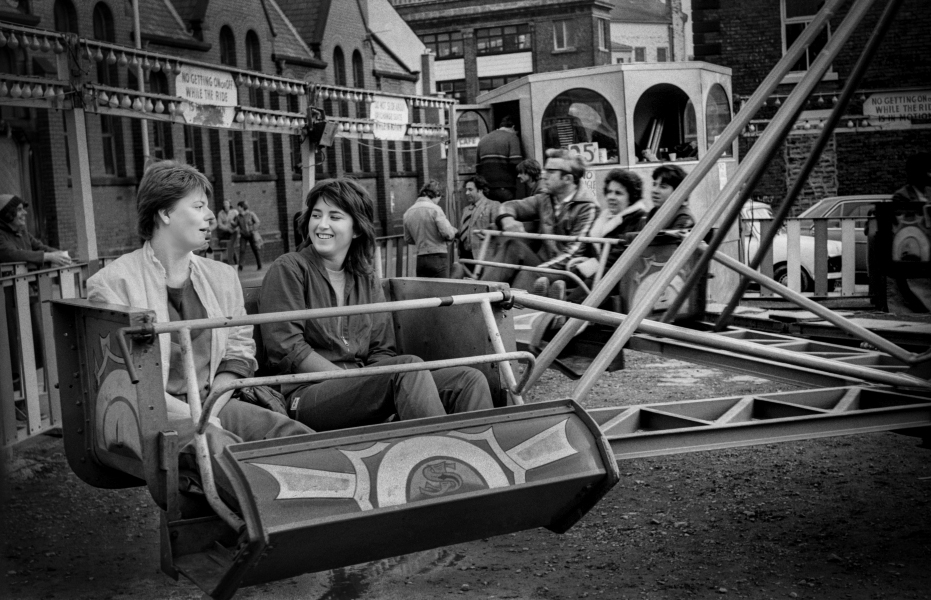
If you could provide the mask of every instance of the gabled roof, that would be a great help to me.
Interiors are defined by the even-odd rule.
[[[155,0],[144,2],[139,2],[139,13],[141,34],[149,38],[169,38],[188,41],[193,41],[193,36],[188,32],[184,21],[169,0]]]
[[[416,80],[420,72],[408,68],[392,50],[387,45],[383,43],[379,36],[372,34],[375,50],[375,60],[374,69],[382,74],[389,74],[398,76],[398,78]]]
[[[302,40],[311,46],[322,43],[325,32],[325,29],[331,6],[331,0],[276,0],[282,11],[293,25]]]
[[[611,12],[611,20],[620,22],[633,23],[671,23],[671,13],[669,3],[656,0],[613,0],[614,6]]]
[[[632,52],[633,48],[632,46],[612,41],[611,44],[611,52]]]
[[[286,16],[276,0],[261,0],[265,3],[267,17],[274,36],[274,54],[295,58],[310,60],[314,58],[313,52],[301,37],[295,26]]]

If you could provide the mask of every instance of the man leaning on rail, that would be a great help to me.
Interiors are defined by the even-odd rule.
[[[546,152],[547,158],[541,180],[541,192],[533,196],[503,203],[495,221],[498,228],[504,231],[520,232],[525,231],[521,221],[539,220],[539,233],[569,236],[586,236],[599,213],[599,206],[592,191],[580,184],[586,173],[585,162],[577,155],[563,149],[551,149]],[[490,260],[494,262],[565,270],[570,260],[583,255],[584,243],[577,241],[563,241],[543,240],[535,251],[523,239],[505,239]],[[539,295],[548,295],[563,299],[565,294],[565,280],[557,275],[542,276],[538,273],[501,267],[489,267],[483,272],[481,280],[506,282],[517,288],[528,289]],[[554,290],[548,289],[552,280]]]

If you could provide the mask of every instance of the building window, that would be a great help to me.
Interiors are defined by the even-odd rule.
[[[5,73],[15,75],[27,75],[27,56],[25,51],[22,46],[15,50],[7,46],[0,49],[0,73]],[[28,108],[24,107],[5,107],[0,104],[0,120],[15,119],[29,119],[30,114]]]
[[[668,58],[667,47],[657,47],[657,62],[667,62]]]
[[[619,159],[617,118],[611,104],[602,96],[594,91],[582,88],[575,88],[562,93],[550,102],[543,114],[542,127],[544,150],[554,148],[570,148],[580,151],[589,164],[610,163],[617,163]]]
[[[117,175],[117,158],[118,152],[116,134],[116,119],[108,116],[101,116],[100,120],[101,130],[101,142],[103,147],[104,169],[105,174],[110,175]]]
[[[446,59],[459,58],[463,57],[463,37],[461,32],[458,31],[454,32],[449,32],[425,35],[422,39],[424,45],[434,53],[437,59]]]
[[[437,83],[437,91],[442,92],[449,98],[455,98],[458,102],[463,104],[466,103],[466,80],[462,79],[463,80],[442,81]]]
[[[634,55],[633,62],[646,62],[646,47],[634,47]]]
[[[54,24],[55,30],[59,32],[79,34],[78,23],[76,11],[73,4],[68,0],[56,0],[53,8]]]
[[[270,171],[268,159],[268,138],[265,132],[252,131],[252,144],[255,173],[268,174]]]
[[[347,86],[348,84],[345,59],[344,54],[340,47],[336,47],[333,56],[334,80],[336,85],[341,86]],[[340,100],[338,104],[339,116],[349,117],[349,102],[345,100]]]
[[[478,55],[485,55],[531,51],[531,36],[528,24],[476,29],[476,51]]]
[[[610,21],[605,19],[596,19],[597,37],[599,50],[608,51],[610,48],[611,39],[610,30]]]
[[[190,125],[183,125],[184,145],[184,159],[187,164],[200,168],[200,165],[197,164],[197,160],[195,146],[195,140],[199,130],[195,127]]]
[[[717,140],[720,135],[731,121],[731,114],[729,102],[726,91],[720,84],[714,84],[709,91],[707,102],[705,119],[706,123],[706,130],[707,146],[710,148]],[[725,155],[730,157],[731,153],[729,148]]]
[[[231,172],[237,175],[245,175],[245,166],[243,146],[243,133],[240,131],[231,131],[228,139],[229,151],[229,156]]]
[[[220,31],[219,37],[220,53],[220,62],[225,65],[232,66],[237,66],[236,56],[235,39],[232,31],[229,26],[223,26]]]
[[[173,158],[173,150],[171,124],[170,122],[158,120],[152,120],[153,126],[152,155],[155,159],[162,160]],[[150,92],[158,94],[169,95],[169,88],[167,78],[163,72],[150,72],[149,84]]]
[[[782,0],[781,4],[782,10],[783,32],[783,53],[787,50],[796,40],[807,26],[811,22],[823,3],[821,0]],[[820,32],[793,68],[792,71],[807,71],[830,37],[830,25],[828,24]]]
[[[479,78],[478,81],[480,93],[492,90],[499,87],[516,80],[524,75],[509,75],[511,76],[489,77]]]
[[[95,7],[93,13],[93,22],[94,38],[101,41],[110,42],[115,42],[115,32],[113,19],[111,11],[104,3],[100,2]],[[110,64],[105,60],[97,63],[98,82],[104,85],[115,86],[119,86],[117,64]]]
[[[574,36],[575,23],[570,20],[554,21],[554,50],[562,50],[574,48],[575,42],[575,34]]]

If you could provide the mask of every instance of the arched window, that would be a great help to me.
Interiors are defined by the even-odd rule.
[[[173,150],[171,122],[156,120],[153,122],[152,157],[159,160],[169,159],[173,158],[174,154]],[[168,95],[170,92],[167,77],[163,72],[150,72],[149,80],[150,90],[153,93]]]
[[[100,118],[100,138],[102,146],[104,172],[108,175],[125,176],[125,158],[122,154],[122,126],[119,118],[103,115]],[[98,2],[94,8],[92,17],[93,21],[93,34],[95,39],[108,42],[115,42],[116,38],[113,15],[109,7],[103,2]],[[102,61],[97,64],[97,77],[100,84],[119,87],[119,74],[116,63],[110,65],[106,61]]]
[[[223,26],[220,30],[219,36],[220,52],[220,62],[224,65],[233,66],[237,65],[236,55],[235,38],[230,26]]]
[[[357,49],[353,54],[352,66],[353,72],[353,85],[357,88],[365,88],[364,79],[364,71],[362,55]]]
[[[16,75],[26,75],[27,59],[26,52],[21,45],[16,51],[8,46],[0,49],[0,73],[4,73]],[[29,119],[29,109],[25,107],[0,107],[0,119]]]
[[[268,157],[268,150],[267,133],[255,131],[251,133],[254,168],[256,173],[266,174],[270,172]],[[248,70],[262,72],[260,41],[255,31],[249,29],[245,37],[246,66]],[[265,108],[265,94],[261,87],[249,87],[249,97],[250,105],[259,108]]]
[[[731,115],[730,106],[726,91],[720,84],[714,84],[709,91],[706,106],[706,124],[707,146],[710,147],[717,139],[731,121]],[[732,152],[731,148],[728,148],[723,155],[730,156]]]
[[[334,80],[336,85],[343,86],[347,86],[346,68],[344,54],[340,47],[337,46],[334,51],[333,59],[334,71]]]
[[[101,41],[112,42],[116,41],[114,22],[112,13],[108,6],[102,2],[98,2],[93,11],[93,28],[94,38]],[[101,61],[97,63],[98,82],[105,85],[118,86],[118,72],[116,64],[110,65],[105,61]]]
[[[601,95],[591,90],[580,88],[575,88],[562,93],[549,103],[543,115],[542,128],[544,149],[557,148],[567,148],[578,144],[578,149],[590,164],[609,163],[617,163],[619,159],[618,146],[617,119],[614,111],[609,102]]]
[[[70,0],[56,0],[53,8],[54,22],[55,31],[78,34],[78,22],[76,10],[73,4]]]
[[[631,158],[630,163],[671,160],[671,154],[676,154],[676,159],[697,157],[697,143],[694,148],[689,144],[690,136],[695,136],[695,112],[687,94],[680,88],[670,83],[660,83],[649,88],[639,97],[634,110],[634,132],[635,156]]]

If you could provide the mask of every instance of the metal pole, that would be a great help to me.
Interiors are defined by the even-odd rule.
[[[143,171],[151,158],[149,148],[148,120],[143,117],[141,125],[141,143],[143,154]],[[142,49],[139,7],[139,0],[132,0],[132,7],[134,23],[134,40],[136,49]],[[145,93],[144,71],[140,62],[137,66],[137,86],[139,91]]]
[[[481,310],[492,346],[496,354],[505,355],[507,352],[500,334],[490,302],[486,300],[480,303]],[[524,404],[516,378],[509,362],[503,359],[499,365],[515,405],[520,405]]]
[[[243,520],[237,515],[219,498],[213,473],[212,458],[205,432],[202,428],[195,432],[194,438],[197,462],[201,478],[201,483],[208,502],[220,518],[224,520],[234,531],[239,531],[244,525]],[[194,360],[190,327],[182,327],[178,332],[184,364],[187,398],[191,411],[191,417],[196,426],[200,423],[202,412],[202,407],[199,388]]]
[[[750,151],[731,182],[725,187],[718,199],[679,247],[660,272],[657,278],[624,323],[615,332],[578,383],[572,397],[578,401],[585,396],[634,332],[638,323],[644,319],[672,280],[692,256],[703,238],[717,221],[728,205],[720,200],[727,200],[746,182],[749,174],[765,166],[762,160],[766,153],[766,148],[776,140],[784,128],[791,126],[799,105],[804,103],[875,0],[857,0],[842,23],[813,64],[804,79],[798,83],[779,112]],[[622,255],[622,260],[629,254],[640,255],[633,251],[633,246]],[[538,362],[536,371],[544,366]],[[606,283],[603,279],[597,288]]]
[[[810,174],[819,161],[822,153],[867,70],[872,58],[886,34],[903,0],[890,0],[853,69],[845,85],[831,114],[826,121],[823,129],[795,181],[774,216],[772,226],[763,236],[756,254],[749,263],[750,268],[754,270],[758,268],[795,202]],[[735,291],[714,326],[714,331],[720,331],[727,326],[749,282],[748,277],[741,277]]]
[[[629,247],[595,287],[585,300],[584,306],[599,306],[617,285],[623,275],[627,273],[657,234],[698,184],[712,169],[727,147],[731,145],[791,69],[845,0],[828,0],[825,5],[747,101],[743,107],[692,171],[663,205],[654,217],[636,237]],[[584,324],[580,321],[570,319],[542,352],[530,380],[531,385],[541,376],[547,367],[570,341]]]
[[[693,344],[784,363],[866,381],[901,387],[931,389],[931,382],[913,376],[883,371],[850,363],[845,363],[807,354],[705,332],[691,330],[673,325],[644,319],[636,326],[640,332]],[[556,300],[527,293],[515,294],[515,302],[528,308],[560,314],[573,318],[621,328],[632,322],[630,316],[614,312]]]

